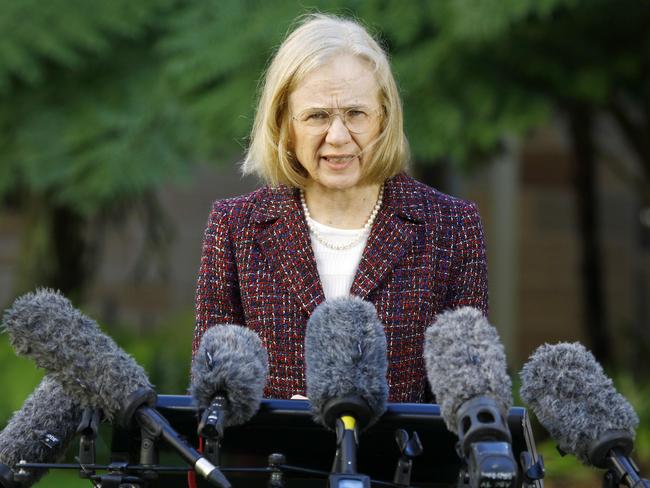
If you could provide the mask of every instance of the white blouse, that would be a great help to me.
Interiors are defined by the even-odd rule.
[[[309,217],[309,221],[318,231],[323,239],[334,244],[345,244],[356,238],[362,231],[365,235],[357,244],[349,249],[339,250],[330,249],[315,239],[310,231],[310,236],[318,271],[326,299],[348,296],[355,275],[370,233],[370,229],[340,229],[327,226],[316,221]]]

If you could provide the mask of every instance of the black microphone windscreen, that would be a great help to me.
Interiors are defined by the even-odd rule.
[[[489,324],[482,312],[472,307],[464,307],[439,314],[434,324],[427,328],[425,335],[424,357],[429,381],[433,392],[441,408],[441,415],[450,431],[458,434],[458,421],[457,414],[461,406],[467,401],[480,396],[486,396],[495,400],[504,418],[512,404],[512,384],[507,372],[505,352],[495,328]]]
[[[45,376],[41,382],[24,403],[20,410],[16,411],[0,434],[0,462],[15,471],[16,464],[22,460],[33,463],[49,463],[56,462],[65,452],[68,445],[75,435],[82,418],[82,408],[62,389],[61,385],[50,376]],[[28,482],[24,482],[19,486],[30,486],[46,473],[46,470],[30,471],[32,475]]]
[[[378,318],[376,310],[372,304],[357,297],[346,297],[326,301],[317,307],[308,321],[305,342],[307,394],[317,421],[324,423],[324,407],[329,400],[351,396],[361,397],[368,405],[370,409],[369,425],[377,420],[385,410],[388,395],[387,374],[387,346],[383,325]]]
[[[45,288],[18,298],[3,316],[3,326],[9,334],[11,343],[17,354],[31,358],[39,366],[51,372],[51,376],[61,384],[71,396],[80,400],[84,406],[101,407],[107,420],[112,420],[131,394],[142,388],[152,388],[144,370],[108,336],[101,332],[97,324],[74,308],[67,298],[57,292]]]
[[[633,440],[639,420],[630,403],[614,389],[612,380],[605,375],[601,366],[587,349],[579,343],[560,343],[555,345],[542,345],[531,356],[520,373],[522,383],[520,391],[521,397],[531,408],[540,422],[557,442],[560,449],[575,456],[585,464],[591,464],[588,454],[590,445],[608,431],[627,431]]]
[[[266,352],[259,337],[254,331],[238,325],[215,325],[207,330],[203,335],[200,346],[195,356],[192,367],[191,393],[201,408],[208,407],[216,395],[224,395],[228,401],[225,407],[224,426],[238,425],[247,422],[258,410],[263,394],[268,372],[268,361]]]

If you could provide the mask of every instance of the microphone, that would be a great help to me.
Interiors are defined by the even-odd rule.
[[[458,454],[467,460],[470,487],[515,487],[518,471],[511,445],[511,435],[506,421],[508,411],[512,405],[511,381],[506,371],[505,353],[497,332],[478,309],[470,307],[463,307],[439,315],[433,325],[427,328],[425,335],[424,356],[429,383],[441,409],[441,415],[448,429],[459,436]]]
[[[628,456],[631,452],[639,419],[629,402],[614,389],[612,380],[605,375],[601,366],[589,351],[577,342],[540,346],[531,356],[520,373],[522,384],[520,391],[521,397],[531,408],[540,422],[556,441],[561,452],[573,454],[584,464],[610,470],[611,474],[617,478],[611,486],[618,486],[621,482],[630,487],[650,487],[650,482],[640,478],[638,469]]]
[[[356,474],[357,429],[364,429],[378,420],[385,410],[388,393],[386,340],[383,325],[379,320],[374,305],[356,297],[346,297],[326,301],[317,307],[308,321],[305,339],[305,350],[307,395],[316,421],[337,432],[337,452],[330,481],[332,487],[342,485],[351,480],[368,487],[369,477],[362,475],[350,476]]]
[[[16,411],[0,434],[0,487],[7,488],[31,486],[47,473],[47,469],[24,471],[20,470],[19,462],[23,460],[32,463],[49,463],[57,461],[64,454],[67,447],[75,435],[82,418],[82,407],[70,397],[52,377],[46,375],[37,387],[26,400],[20,410]]]
[[[372,304],[356,297],[346,297],[325,301],[317,307],[308,321],[305,339],[305,350],[307,393],[316,420],[332,430],[338,417],[346,413],[352,413],[362,429],[376,422],[385,411],[388,394],[386,340],[383,327]]]
[[[73,397],[80,399],[83,406],[101,407],[106,418],[127,428],[134,418],[143,430],[143,435],[152,440],[161,437],[185,459],[201,475],[211,483],[224,488],[230,488],[230,484],[220,471],[188,444],[154,408],[157,397],[143,369],[109,337],[102,332],[96,323],[74,308],[62,294],[47,289],[41,289],[18,298],[4,314],[2,327],[9,333],[10,341],[17,354],[29,357],[39,366],[51,372],[51,376]],[[145,451],[146,464],[153,464],[153,450]]]
[[[205,409],[199,427],[199,435],[217,443],[211,448],[218,448],[218,442],[223,436],[224,427],[243,424],[248,421],[259,409],[268,373],[268,361],[266,352],[259,337],[254,331],[238,325],[215,325],[204,333],[192,366],[192,377],[190,392],[201,409]],[[218,462],[218,454],[214,453],[214,461]]]

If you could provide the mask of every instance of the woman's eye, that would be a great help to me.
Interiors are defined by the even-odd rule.
[[[307,114],[306,120],[324,120],[329,119],[329,113],[322,111],[318,111],[320,112],[314,112]]]
[[[347,116],[351,118],[361,118],[366,117],[367,113],[361,110],[355,110],[357,109],[353,110],[349,110],[347,113]]]

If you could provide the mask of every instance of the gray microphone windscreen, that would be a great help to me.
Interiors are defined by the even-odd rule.
[[[17,463],[22,460],[34,463],[50,463],[58,461],[75,435],[82,418],[82,407],[71,398],[51,376],[45,376],[41,382],[24,403],[20,410],[16,411],[0,434],[0,463],[4,464],[14,470]],[[30,486],[46,473],[46,470],[30,471],[32,475],[28,482],[20,486]]]
[[[587,349],[579,343],[561,343],[554,345],[542,345],[531,356],[520,373],[522,383],[520,391],[521,397],[531,408],[540,422],[557,442],[560,449],[575,456],[586,464],[591,464],[588,455],[590,445],[608,431],[627,431],[633,439],[638,422],[638,417],[627,400],[616,391],[611,380],[605,375],[601,366]]]
[[[505,352],[495,328],[489,324],[482,312],[472,307],[464,307],[439,314],[434,324],[426,329],[424,355],[428,379],[437,401],[440,405],[442,418],[450,431],[458,434],[458,421],[457,414],[461,406],[467,401],[480,396],[490,397],[496,402],[504,418],[512,405],[512,384],[507,372]]]
[[[326,301],[317,307],[308,321],[305,342],[307,395],[311,403],[316,420],[324,424],[324,407],[329,400],[351,396],[357,396],[366,401],[370,409],[369,425],[377,420],[385,410],[388,395],[387,374],[387,346],[383,325],[378,318],[375,306],[356,297],[346,297]]]
[[[129,396],[141,388],[151,388],[147,375],[141,367],[109,337],[102,332],[96,323],[74,308],[67,298],[53,290],[41,289],[18,298],[3,316],[3,326],[9,334],[11,343],[17,354],[31,358],[40,367],[50,372],[52,377],[60,383],[72,397],[79,399],[84,406],[101,407],[107,420],[112,420]]]
[[[207,330],[203,335],[200,346],[195,356],[192,367],[191,393],[201,408],[207,408],[212,402],[216,395],[224,395],[226,399],[224,426],[238,425],[247,422],[258,410],[263,394],[268,372],[268,361],[266,352],[259,337],[254,331],[238,325],[215,325]]]

